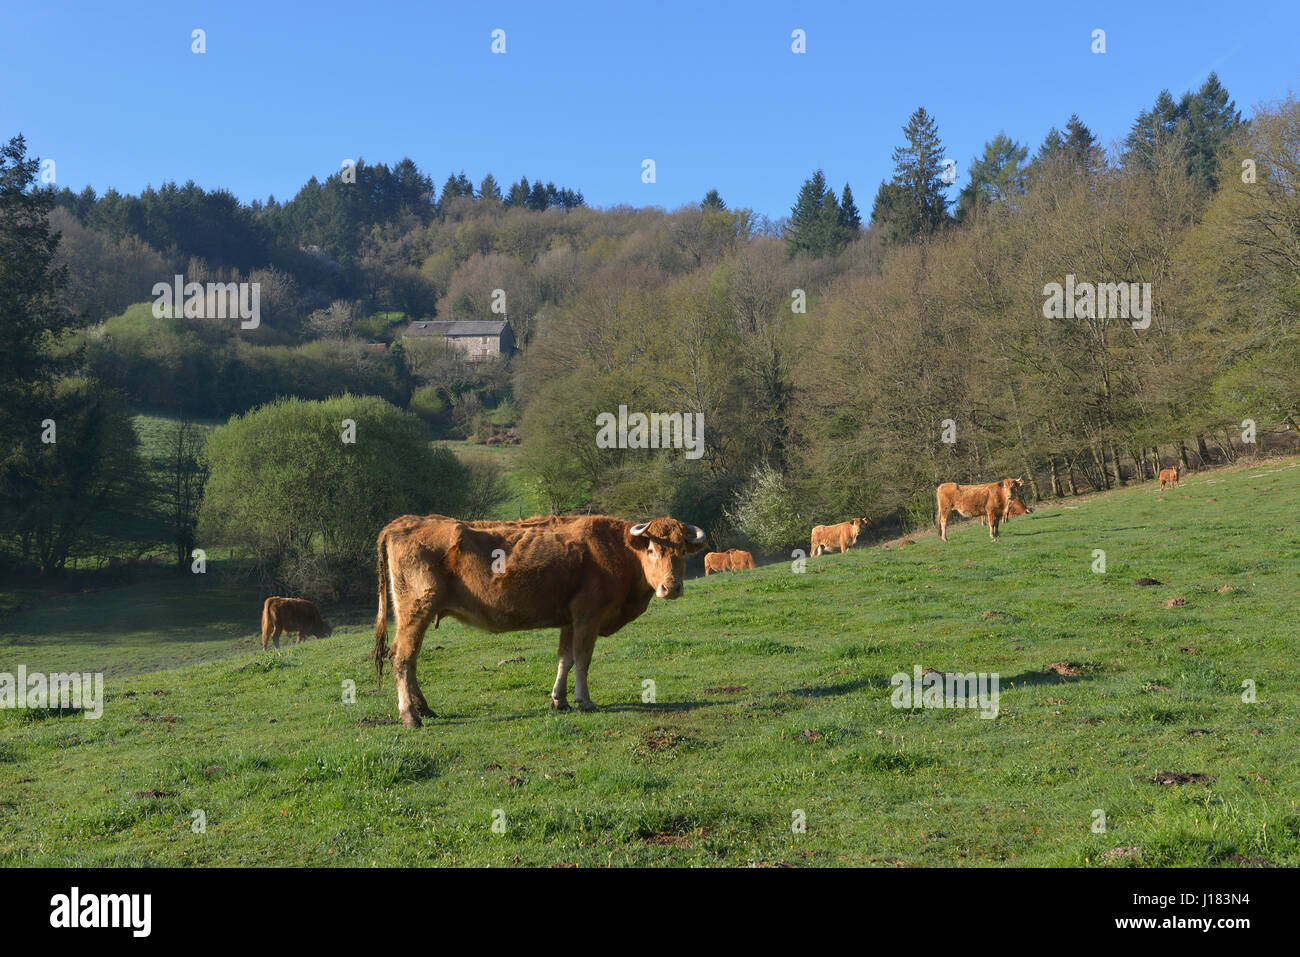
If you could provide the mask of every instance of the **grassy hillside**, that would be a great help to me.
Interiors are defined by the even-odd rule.
[[[492,462],[500,468],[509,497],[496,511],[495,517],[504,520],[514,520],[521,516],[526,518],[546,511],[519,468],[519,460],[523,449],[519,446],[490,446],[459,440],[442,440],[439,444],[445,445],[463,460],[468,457],[480,457]]]
[[[1147,485],[1044,507],[1010,524],[997,544],[972,521],[951,529],[948,545],[933,536],[809,561],[804,575],[785,564],[690,582],[683,600],[658,603],[620,634],[599,641],[591,673],[598,714],[549,712],[556,633],[482,634],[450,621],[428,635],[419,664],[424,692],[439,715],[414,732],[399,727],[391,679],[375,693],[368,626],[344,627],[329,640],[130,677],[109,673],[103,719],[0,711],[0,862],[11,864],[802,864],[1300,865],[1300,754],[1295,747],[1296,667],[1300,462],[1290,460],[1193,476],[1172,492]],[[946,672],[998,672],[1002,686],[999,717],[984,721],[976,711],[894,709],[889,677],[919,666]],[[20,649],[0,644],[0,669],[112,666],[121,627],[106,616]],[[198,599],[174,602],[163,619],[138,626],[162,645],[187,632],[204,607]],[[1212,775],[1205,783],[1157,784],[1150,779],[1162,771]],[[644,680],[656,682],[658,703],[642,703]],[[1257,703],[1242,703],[1244,680],[1255,682]],[[1106,551],[1106,573],[1094,573],[1094,549]],[[1106,833],[1091,831],[1096,809],[1106,812]],[[356,681],[356,704],[341,701],[347,681]],[[206,833],[191,830],[194,811],[206,815]],[[796,811],[806,816],[806,834],[791,831]]]

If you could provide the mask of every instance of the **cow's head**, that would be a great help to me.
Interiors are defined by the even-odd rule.
[[[867,519],[860,517],[855,517],[849,523],[853,533],[854,544],[858,540],[862,531],[867,525]]]
[[[698,527],[665,517],[633,525],[627,530],[627,542],[639,559],[647,582],[659,598],[672,599],[682,596],[685,556],[701,551],[706,545],[706,533]]]
[[[331,636],[334,629],[332,625],[329,621],[321,618],[322,626],[319,632],[319,637],[323,638],[327,638]]]

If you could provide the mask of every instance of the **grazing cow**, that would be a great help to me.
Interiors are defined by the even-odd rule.
[[[812,531],[810,553],[815,556],[822,554],[834,548],[843,553],[856,544],[862,529],[866,524],[866,519],[858,517],[848,521],[829,526],[815,526]]]
[[[1179,483],[1180,473],[1180,466],[1161,470],[1159,474],[1159,480],[1160,490],[1169,487],[1177,487]]]
[[[730,570],[734,571],[754,569],[756,566],[753,556],[750,552],[734,548],[729,550],[729,554],[731,557]]]
[[[1013,516],[1023,515],[1028,513],[1032,513],[1033,510],[1024,504],[1022,500],[1018,498],[1013,498],[1010,502],[1003,520],[1004,524],[1009,522]],[[988,520],[986,515],[981,514],[980,519],[981,525],[987,525]]]
[[[756,567],[752,554],[746,551],[733,548],[725,552],[712,552],[705,555],[705,573],[706,577],[711,573],[752,569]]]
[[[297,633],[294,643],[299,643],[304,636],[313,636],[318,639],[331,636],[333,629],[329,622],[323,619],[313,603],[303,599],[274,596],[266,599],[263,606],[261,639],[263,651],[267,649],[268,641],[273,641],[275,649],[280,647],[279,637],[283,632]]]
[[[448,615],[466,624],[495,633],[553,627],[560,629],[557,675],[551,694],[552,709],[567,710],[566,687],[570,667],[574,670],[574,698],[581,711],[595,711],[586,681],[597,636],[611,635],[644,613],[652,598],[674,599],[682,595],[685,557],[705,548],[704,530],[668,517],[635,524],[606,516],[554,516],[507,522],[464,522],[438,515],[423,517],[407,515],[392,521],[378,536],[378,609],[373,656],[381,683],[384,659],[391,656],[401,719],[407,727],[419,727],[421,716],[433,716],[416,679],[416,663],[426,628]],[[386,648],[388,603],[391,595],[397,632],[391,652]]]
[[[965,517],[984,515],[989,524],[990,538],[995,541],[998,537],[998,526],[1005,518],[1018,488],[1023,485],[1023,479],[1005,478],[998,482],[967,486],[949,482],[937,487],[938,519],[942,540],[947,541],[946,530],[950,514],[954,511]]]

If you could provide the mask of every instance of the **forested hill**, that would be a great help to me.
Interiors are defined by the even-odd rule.
[[[522,436],[521,477],[544,507],[643,516],[673,513],[708,526],[720,542],[773,550],[805,541],[809,526],[863,514],[880,526],[931,522],[935,483],[1023,476],[1029,497],[1061,495],[1151,478],[1161,466],[1229,460],[1262,448],[1294,448],[1300,402],[1300,256],[1297,244],[1300,105],[1293,97],[1243,116],[1213,74],[1194,92],[1160,95],[1108,149],[1076,115],[1032,145],[1002,135],[992,114],[987,147],[966,164],[946,162],[939,118],[919,107],[900,129],[891,179],[854,188],[815,171],[790,187],[790,217],[771,223],[720,187],[686,208],[589,208],[577,187],[451,174],[440,187],[409,158],[391,166],[361,162],[306,184],[292,200],[242,203],[226,192],[169,184],[138,196],[30,189],[8,201],[43,208],[59,239],[50,268],[68,267],[54,302],[68,319],[45,324],[52,336],[6,339],[6,357],[14,383],[63,381],[68,395],[100,387],[150,411],[224,419],[288,396],[321,401],[346,392],[377,397],[424,420],[432,438],[488,438],[510,429]],[[247,331],[234,322],[154,316],[151,289],[181,273],[187,281],[252,281],[261,289],[261,325]],[[512,359],[475,364],[400,335],[411,319],[507,319],[520,350]],[[620,410],[702,415],[702,450],[600,447],[596,419]]]

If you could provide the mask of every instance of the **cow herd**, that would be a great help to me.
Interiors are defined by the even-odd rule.
[[[596,638],[611,635],[641,615],[654,597],[669,600],[682,596],[686,558],[705,549],[706,531],[668,516],[638,523],[600,515],[538,517],[516,521],[463,521],[440,515],[406,516],[393,520],[379,534],[377,545],[377,613],[372,654],[381,688],[385,660],[391,660],[401,722],[418,728],[422,718],[434,716],[416,680],[416,663],[427,628],[447,617],[492,633],[549,628],[559,629],[556,678],[551,691],[551,708],[568,709],[568,676],[573,671],[573,702],[582,712],[595,710],[587,682]],[[991,538],[997,540],[999,524],[1028,510],[1017,494],[1024,481],[1010,478],[973,487],[946,483],[937,488],[938,522],[943,541],[952,512],[988,521]],[[272,596],[263,605],[262,648],[285,632],[325,637],[333,630],[309,601]],[[846,551],[856,544],[866,523],[861,517],[834,525],[812,528],[811,555]],[[741,549],[706,554],[705,574],[755,568],[753,555]],[[389,605],[396,623],[393,644],[388,646]]]

